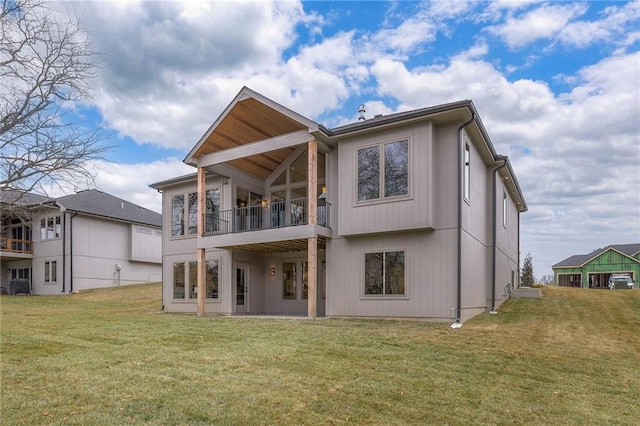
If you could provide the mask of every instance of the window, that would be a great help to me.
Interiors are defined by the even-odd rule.
[[[386,252],[365,253],[365,295],[405,295],[405,251],[390,251]]]
[[[174,271],[174,278],[173,299],[185,299],[185,263],[174,263],[173,267]]]
[[[503,225],[506,229],[507,225],[507,196],[505,191],[503,191],[503,207],[502,205],[503,213]]]
[[[213,260],[209,261],[206,261],[206,299],[218,299],[219,291],[219,281],[218,264],[218,260]]]
[[[357,201],[364,201],[408,195],[408,140],[361,148],[357,150],[357,167],[358,171],[357,182]],[[381,195],[381,187],[383,190]]]
[[[183,262],[174,263],[174,275],[173,298],[183,300],[197,300],[197,262],[188,262],[188,270],[185,270],[187,263]],[[206,261],[205,282],[205,299],[218,299],[219,295],[219,284],[218,259]],[[184,275],[188,272],[188,276]]]
[[[297,277],[296,262],[287,262],[283,264],[283,299],[288,300],[297,300]]]
[[[198,208],[198,199],[197,192],[191,192],[189,193],[176,195],[172,197],[172,236],[197,235]],[[219,225],[218,220],[220,209],[220,188],[216,187],[205,191],[205,202],[206,206],[205,213],[205,228],[206,232],[212,232],[217,230]],[[185,206],[185,199],[188,201]]]
[[[184,195],[177,195],[172,197],[172,236],[180,236],[184,235]]]
[[[188,196],[188,234],[193,235],[197,234],[197,219],[198,219],[197,215],[198,205],[197,207],[198,202],[197,193],[189,193]]]
[[[309,270],[307,261],[297,260],[283,263],[283,300],[307,300],[309,296],[309,289],[308,284]],[[326,285],[325,281],[326,261],[322,259],[318,266],[320,268],[317,272],[317,285],[321,290],[320,298],[326,299]]]
[[[470,148],[468,143],[465,143],[464,160],[464,197],[466,200],[470,200]]]
[[[61,234],[61,216],[55,216],[51,217],[42,218],[40,226],[41,240],[45,240],[54,239],[60,238]]]
[[[56,283],[57,281],[57,261],[46,261],[45,263],[44,278],[45,283]]]

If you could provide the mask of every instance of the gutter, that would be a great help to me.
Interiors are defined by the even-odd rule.
[[[490,312],[492,314],[497,314],[496,307],[496,267],[497,235],[497,226],[498,221],[497,214],[498,209],[497,206],[497,175],[498,171],[507,165],[507,156],[498,156],[497,161],[503,161],[501,165],[494,168],[493,173],[493,217],[494,221],[493,226],[493,233],[492,240],[493,244],[492,257],[492,293],[491,291],[492,306]],[[519,237],[518,242],[519,244]]]
[[[457,244],[457,295],[456,318],[455,322],[451,326],[451,328],[458,328],[462,326],[461,321],[461,311],[462,271],[462,225],[463,181],[463,140],[462,133],[463,129],[475,121],[476,115],[475,110],[472,110],[470,119],[462,124],[458,128],[458,209]]]

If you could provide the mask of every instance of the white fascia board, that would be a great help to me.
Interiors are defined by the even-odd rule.
[[[243,145],[204,155],[197,159],[197,167],[206,167],[248,157],[273,151],[284,148],[293,147],[314,140],[314,137],[310,134],[308,130],[300,130],[298,131]]]

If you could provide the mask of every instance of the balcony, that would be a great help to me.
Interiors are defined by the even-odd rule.
[[[23,258],[31,258],[33,251],[33,244],[32,240],[14,239],[15,238],[0,237],[0,251],[2,254],[2,258],[6,260],[11,260]]]
[[[299,226],[308,224],[308,201],[306,197],[292,200],[273,202],[255,206],[236,208],[208,214],[205,215],[205,236],[213,236],[283,228]],[[318,199],[317,216],[317,224],[323,227],[330,228],[330,204],[323,199]]]

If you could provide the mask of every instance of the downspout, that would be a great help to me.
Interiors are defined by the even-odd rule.
[[[502,162],[502,164],[493,170],[493,233],[492,240],[493,244],[492,257],[492,277],[491,281],[492,285],[491,300],[492,298],[492,306],[490,312],[492,314],[497,314],[496,307],[496,267],[497,235],[497,226],[498,221],[497,214],[497,177],[498,171],[506,166],[507,162],[507,158],[503,156],[499,156],[497,160]]]
[[[457,297],[456,318],[455,323],[450,327],[457,328],[461,327],[461,311],[462,271],[462,220],[463,176],[463,164],[464,160],[463,155],[463,143],[462,130],[473,122],[475,121],[476,116],[475,111],[471,111],[471,118],[459,126],[458,131],[458,204],[457,249],[457,268],[458,272],[457,277]]]
[[[62,242],[63,246],[62,255],[62,293],[65,293],[66,273],[66,210],[62,205],[60,209],[62,213]]]
[[[69,240],[70,252],[69,256],[70,260],[70,284],[69,293],[73,293],[73,239],[72,235],[73,225],[72,226],[73,222],[72,218],[79,214],[77,213],[79,212],[75,212],[70,216],[69,225],[69,236],[70,242]]]

